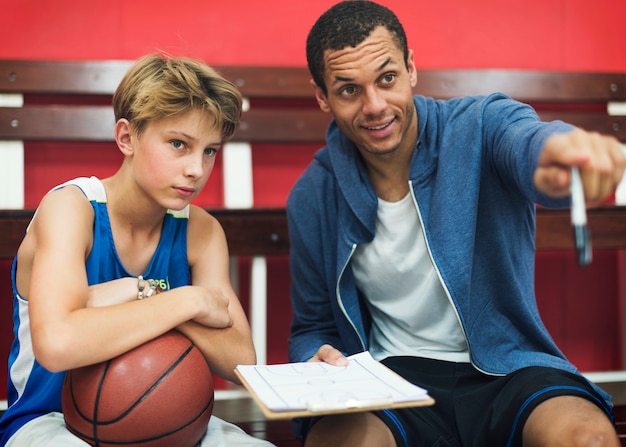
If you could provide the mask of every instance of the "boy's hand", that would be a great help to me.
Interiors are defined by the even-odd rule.
[[[233,326],[233,321],[229,311],[229,305],[230,303],[228,299],[219,288],[213,288],[209,289],[204,287],[196,286],[186,286],[192,289],[201,302],[201,309],[198,315],[193,320],[202,325],[214,328],[225,328]]]

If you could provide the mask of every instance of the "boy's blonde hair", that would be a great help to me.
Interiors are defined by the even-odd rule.
[[[183,57],[166,57],[155,53],[140,58],[127,72],[113,95],[113,106],[116,121],[122,118],[127,119],[140,136],[148,123],[155,120],[181,115],[195,108],[199,108],[215,117],[215,128],[221,129],[222,141],[225,142],[231,138],[240,123],[242,108],[242,97],[235,85],[221,76],[213,69],[200,61]]]

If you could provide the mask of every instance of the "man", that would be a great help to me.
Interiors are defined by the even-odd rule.
[[[436,402],[432,407],[336,415],[297,421],[296,429],[308,445],[357,446],[619,446],[611,418],[610,396],[580,376],[555,345],[540,319],[534,296],[534,264],[535,202],[545,206],[568,206],[571,167],[580,168],[587,202],[599,201],[613,191],[624,173],[625,158],[616,139],[586,132],[561,122],[541,123],[533,109],[500,94],[440,101],[412,94],[418,76],[402,25],[389,9],[368,1],[349,1],[336,4],[318,19],[307,38],[307,58],[319,107],[334,116],[327,134],[327,143],[295,185],[288,200],[294,320],[290,340],[290,361],[323,361],[341,366],[346,356],[364,350],[409,380],[427,389]]]

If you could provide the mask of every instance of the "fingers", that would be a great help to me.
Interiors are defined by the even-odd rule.
[[[226,328],[231,327],[234,323],[229,310],[230,302],[228,298],[220,288],[208,288],[196,286],[189,286],[194,293],[200,300],[199,315],[193,319],[204,326],[216,328]]]
[[[569,195],[570,191],[570,171],[561,166],[539,166],[536,170],[534,176],[534,183],[538,190],[551,197],[564,197]]]
[[[232,316],[230,312],[230,300],[223,293],[219,288],[216,292],[219,298],[220,305],[220,309],[223,310],[224,323],[224,327],[231,327],[234,323]]]
[[[348,364],[348,360],[346,358],[341,352],[330,345],[326,344],[319,348],[319,349],[315,355],[308,361],[313,362],[325,362],[337,366],[344,366]]]
[[[626,162],[621,146],[617,140],[611,137],[607,137],[596,133],[590,133],[586,142],[588,148],[591,153],[589,161],[579,166],[581,177],[583,181],[585,196],[588,202],[598,202],[602,200],[616,189],[623,176]]]
[[[572,166],[578,166],[584,186],[585,197],[588,202],[599,202],[615,190],[623,177],[626,159],[620,144],[615,138],[597,133],[577,129],[568,133],[553,135],[547,140],[539,160],[539,164],[534,176],[535,185],[543,193],[553,197],[563,197],[569,194],[570,176],[570,170]]]

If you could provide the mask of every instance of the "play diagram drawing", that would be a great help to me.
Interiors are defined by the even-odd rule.
[[[429,398],[425,390],[406,381],[372,358],[368,351],[349,357],[348,366],[335,366],[320,362],[315,362],[269,365],[255,365],[238,366],[238,370],[248,384],[255,392],[258,398],[272,411],[317,410],[366,407]]]

